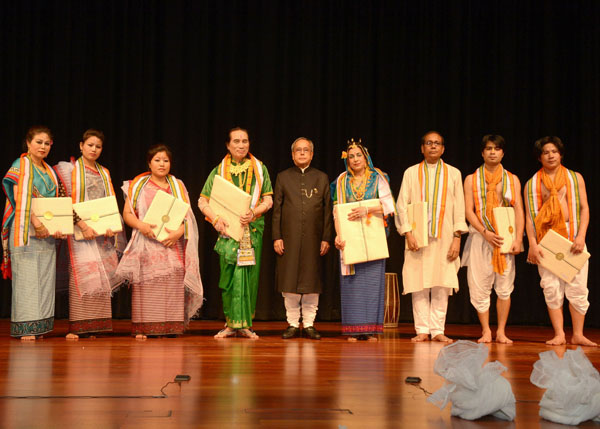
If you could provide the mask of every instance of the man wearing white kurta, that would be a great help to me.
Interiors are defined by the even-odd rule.
[[[424,156],[424,161],[409,168],[405,171],[397,202],[398,215],[395,220],[398,232],[405,237],[407,244],[403,269],[403,294],[412,293],[414,323],[417,335],[411,340],[416,342],[425,341],[430,338],[435,341],[452,342],[444,333],[444,328],[449,295],[459,287],[457,273],[460,267],[459,255],[461,234],[468,230],[465,220],[465,212],[464,197],[461,174],[459,170],[443,162],[441,158],[445,148],[443,136],[432,130],[421,138],[421,151]],[[410,203],[428,201],[428,245],[420,249],[411,231],[413,226],[408,222],[407,208]]]

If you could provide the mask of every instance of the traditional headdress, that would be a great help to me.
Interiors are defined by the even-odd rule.
[[[358,148],[361,150],[367,161],[367,168],[374,172],[375,168],[367,148],[362,144],[362,139],[358,139],[357,143],[352,137],[351,139],[347,141],[347,146],[346,150],[342,151],[341,157],[344,161],[345,166],[347,171],[352,174],[351,170],[348,168],[347,161],[347,157],[350,150],[354,148]]]

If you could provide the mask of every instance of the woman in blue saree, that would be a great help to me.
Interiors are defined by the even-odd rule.
[[[46,227],[31,213],[31,202],[33,198],[42,198],[64,196],[64,192],[55,172],[44,160],[48,155],[52,146],[52,133],[47,127],[33,126],[27,133],[24,147],[26,151],[11,166],[2,181],[4,191],[7,197],[2,227],[2,235],[4,256],[2,266],[3,277],[12,279],[11,336],[19,337],[23,340],[33,340],[53,329],[55,301],[56,252],[55,239],[63,238],[61,233],[57,232],[51,237]]]
[[[342,311],[342,335],[348,335],[348,341],[364,340],[377,341],[376,335],[383,332],[385,281],[385,258],[352,265],[341,264],[340,284]],[[373,208],[359,207],[352,210],[348,216],[348,221],[356,221],[362,218],[380,214],[386,216],[395,213],[394,199],[391,193],[387,174],[374,167],[367,148],[351,139],[348,143],[347,151],[342,153],[346,169],[331,185],[331,193],[334,205],[379,198],[380,206]],[[342,252],[346,243],[340,237],[339,224],[334,207],[334,216],[336,231],[335,246]]]

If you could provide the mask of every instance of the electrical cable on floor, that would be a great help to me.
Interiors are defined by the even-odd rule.
[[[427,390],[420,385],[420,382],[416,383],[406,382],[406,384],[408,384],[417,388],[421,390],[425,393],[426,396],[430,396],[432,393]]]
[[[23,396],[6,395],[0,396],[0,399],[164,399],[169,396],[163,390],[170,384],[177,384],[181,385],[181,382],[169,381],[160,389],[161,395],[90,395],[59,395],[39,396],[35,395]]]

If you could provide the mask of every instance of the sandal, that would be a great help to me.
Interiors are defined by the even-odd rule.
[[[218,339],[231,337],[236,336],[236,330],[233,329],[229,327],[226,327],[220,331],[215,335],[214,334],[214,338]]]
[[[248,328],[238,329],[240,336],[247,338],[254,339],[258,339],[259,337],[254,331]]]

